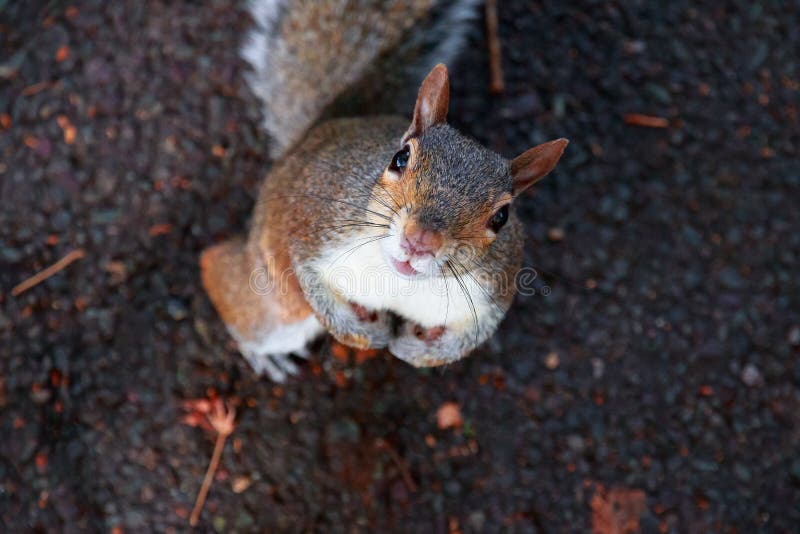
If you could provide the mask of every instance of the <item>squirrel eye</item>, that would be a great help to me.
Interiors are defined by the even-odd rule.
[[[390,165],[390,169],[398,173],[402,171],[406,166],[410,156],[410,148],[406,145],[405,147],[395,154],[392,160]]]
[[[507,204],[497,210],[488,222],[488,226],[492,231],[496,233],[505,225],[508,220],[509,212],[509,205]]]

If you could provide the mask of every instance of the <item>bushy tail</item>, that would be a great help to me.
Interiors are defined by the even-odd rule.
[[[346,114],[359,115],[374,113],[410,113],[419,81],[437,63],[451,61],[462,45],[469,23],[476,17],[478,0],[250,0],[249,8],[255,23],[240,53],[253,68],[245,77],[255,95],[263,102],[263,125],[273,140],[270,156],[277,157],[289,150],[319,118]]]

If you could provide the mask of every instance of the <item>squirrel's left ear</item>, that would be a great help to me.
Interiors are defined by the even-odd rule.
[[[513,195],[516,196],[523,191],[548,174],[555,166],[561,157],[569,141],[562,138],[541,144],[528,150],[511,161],[510,169],[513,180]]]
[[[433,125],[445,123],[449,104],[449,81],[447,67],[441,63],[433,68],[423,81],[419,91],[415,106],[412,122],[409,128],[404,135],[401,143],[405,144],[410,138],[418,136]]]

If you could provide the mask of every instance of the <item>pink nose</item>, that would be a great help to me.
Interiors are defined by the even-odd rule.
[[[411,256],[416,256],[435,255],[441,245],[442,239],[440,234],[436,232],[428,230],[415,230],[405,233],[401,242],[401,246],[405,252]]]

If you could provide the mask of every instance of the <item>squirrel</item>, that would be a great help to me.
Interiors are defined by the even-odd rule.
[[[553,169],[569,141],[560,138],[532,148],[509,161],[447,125],[450,77],[443,63],[434,65],[418,89],[411,120],[398,115],[371,115],[329,119],[337,101],[351,110],[364,84],[398,53],[430,47],[422,39],[407,36],[420,24],[429,32],[446,30],[449,40],[444,49],[438,44],[420,63],[452,56],[469,21],[473,0],[451,2],[424,0],[297,2],[262,0],[250,4],[257,26],[242,52],[254,67],[248,82],[265,103],[265,126],[274,141],[273,154],[278,158],[261,186],[248,235],[231,239],[204,250],[200,260],[203,286],[240,350],[255,370],[279,382],[298,370],[290,355],[306,356],[308,343],[327,331],[341,343],[360,349],[382,348],[415,367],[444,365],[462,358],[491,336],[511,305],[523,254],[524,231],[514,208],[521,193]]]

